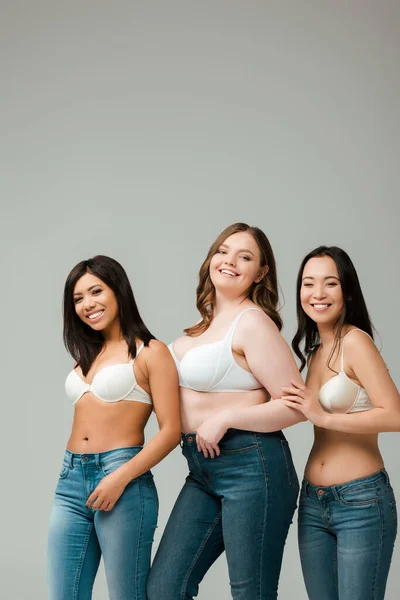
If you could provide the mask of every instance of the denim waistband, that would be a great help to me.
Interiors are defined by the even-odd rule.
[[[278,437],[279,439],[286,440],[286,439],[282,431],[280,430],[274,432],[262,433],[232,428],[230,428],[225,434],[222,438],[219,443],[227,442],[233,438],[238,439],[247,440],[253,443],[259,438],[272,437]],[[196,445],[196,432],[191,432],[187,433],[181,433],[181,446],[186,445]]]
[[[381,469],[381,470],[365,477],[352,480],[341,484],[329,486],[316,486],[310,483],[304,477],[302,485],[302,494],[304,494],[320,498],[322,496],[326,497],[331,495],[337,498],[339,493],[345,490],[347,491],[354,487],[361,487],[381,483],[386,485],[390,485],[390,481],[389,476],[385,469]]]
[[[97,453],[74,453],[66,449],[64,456],[63,464],[71,468],[78,464],[84,464],[88,465],[91,463],[98,467],[103,464],[106,464],[117,459],[130,459],[142,450],[143,446],[139,445],[140,446],[132,446],[119,448]]]

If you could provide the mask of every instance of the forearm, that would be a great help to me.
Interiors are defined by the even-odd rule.
[[[400,431],[400,411],[393,411],[378,407],[371,410],[347,414],[331,414],[327,413],[317,425],[326,429],[347,433],[364,434],[373,434],[383,432],[391,432]]]
[[[266,433],[275,431],[289,427],[307,419],[297,411],[286,406],[280,398],[276,400],[271,400],[266,403],[249,407],[243,407],[227,411],[226,421],[228,428],[233,428]]]
[[[180,438],[180,431],[175,427],[163,427],[143,448],[137,455],[118,469],[120,475],[127,484],[147,471],[152,468],[164,458],[178,445]]]

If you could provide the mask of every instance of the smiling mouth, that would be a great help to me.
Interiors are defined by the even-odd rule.
[[[231,277],[236,277],[238,274],[232,271],[225,269],[221,269],[220,272],[222,274]]]
[[[331,305],[332,304],[313,304],[311,305],[315,310],[319,311],[323,311],[328,309]]]
[[[102,310],[87,316],[88,319],[92,321],[93,321],[101,317],[104,313],[104,309]]]

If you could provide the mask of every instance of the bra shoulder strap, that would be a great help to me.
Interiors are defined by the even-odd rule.
[[[344,335],[342,339],[342,343],[341,360],[341,371],[343,371],[344,367],[344,341],[347,336],[354,331],[359,331],[365,334],[366,335],[373,341],[373,340],[369,334],[363,330],[358,328],[353,328]]]
[[[260,312],[264,312],[260,309],[255,307],[249,307],[241,312],[234,320],[228,331],[226,335],[226,339],[231,343],[237,325],[242,315],[251,310],[255,310]]]

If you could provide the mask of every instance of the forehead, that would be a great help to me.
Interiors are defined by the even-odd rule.
[[[339,278],[339,276],[336,264],[332,258],[327,256],[321,257],[315,257],[310,259],[306,264],[303,271],[303,278],[308,277],[312,277],[316,278],[320,277],[325,278],[330,276]]]
[[[91,273],[86,273],[76,282],[73,294],[81,293],[85,292],[91,287],[96,285],[100,285],[105,286],[104,282],[102,280]]]
[[[239,248],[243,250],[247,249],[253,252],[254,254],[259,253],[259,248],[257,243],[251,234],[244,232],[238,232],[231,235],[224,240],[223,244],[233,248]]]

